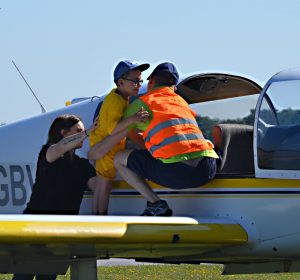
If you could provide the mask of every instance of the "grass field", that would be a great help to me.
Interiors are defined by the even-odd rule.
[[[208,280],[208,279],[215,280],[228,280],[232,279],[237,280],[241,279],[242,280],[246,279],[250,280],[283,280],[292,279],[296,280],[300,279],[300,273],[270,274],[243,275],[227,276],[221,276],[222,269],[222,265],[204,265],[200,266],[194,265],[142,265],[140,266],[125,266],[103,267],[98,267],[98,280],[113,280],[145,280],[147,279],[156,280],[160,279],[165,280],[171,279],[172,280],[178,279],[183,280],[195,279]],[[3,275],[0,274],[0,280],[9,280],[13,277],[11,274]],[[70,279],[69,272],[66,276],[58,276],[57,280],[65,280]]]

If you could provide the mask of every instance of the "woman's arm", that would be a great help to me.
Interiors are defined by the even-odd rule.
[[[76,148],[79,144],[83,142],[97,126],[98,118],[97,118],[91,127],[87,129],[72,135],[65,137],[58,142],[58,143],[51,145],[48,149],[46,153],[46,158],[49,163],[53,162],[63,155],[64,154],[69,151]]]
[[[93,160],[101,159],[102,158],[117,144],[125,137],[127,136],[128,132],[127,128],[124,129],[114,134],[109,135],[103,139],[92,147],[90,149],[88,153],[88,159]]]
[[[46,158],[49,163],[53,162],[67,152],[73,149],[85,139],[89,136],[86,132],[87,131],[83,131],[67,137],[66,137],[62,139],[57,143],[50,146],[47,151],[46,154]]]
[[[129,126],[138,122],[147,122],[145,121],[149,120],[149,115],[148,111],[144,110],[143,106],[140,110],[133,115],[129,117],[124,119],[118,123],[112,132],[111,135],[113,135],[129,127]]]
[[[128,127],[132,124],[139,122],[144,122],[148,120],[149,118],[149,113],[142,108],[138,111],[138,112],[131,116],[119,122],[111,134],[106,137],[92,147],[91,148],[88,153],[88,159],[93,160],[101,159],[103,157],[117,144],[125,137],[127,136],[129,132]]]

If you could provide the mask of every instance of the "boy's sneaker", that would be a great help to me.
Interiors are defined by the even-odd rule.
[[[148,202],[147,201],[147,206],[145,210],[141,215],[142,216],[172,216],[173,211],[170,209],[166,201],[164,200],[160,200],[154,203]]]

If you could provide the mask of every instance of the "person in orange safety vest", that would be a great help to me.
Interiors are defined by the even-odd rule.
[[[158,65],[153,71],[148,79],[148,92],[144,95],[137,99],[127,107],[124,114],[124,118],[128,118],[140,110],[147,110],[150,116],[149,120],[143,123],[136,123],[128,129],[135,128],[140,130],[145,144],[145,150],[126,150],[118,153],[115,158],[115,165],[121,176],[147,199],[147,206],[142,215],[147,216],[172,216],[172,211],[165,200],[161,200],[151,188],[146,181],[146,179],[166,187],[176,189],[192,188],[201,186],[209,182],[214,178],[216,171],[216,160],[218,157],[214,150],[211,142],[205,139],[195,119],[196,113],[192,111],[186,101],[175,92],[179,77],[176,67],[171,63],[166,62]]]

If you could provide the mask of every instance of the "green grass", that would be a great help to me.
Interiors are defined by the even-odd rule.
[[[237,280],[241,279],[242,280],[246,279],[250,280],[283,280],[292,279],[296,280],[300,279],[300,273],[270,274],[239,275],[229,276],[221,276],[222,269],[222,265],[149,265],[142,265],[140,266],[125,266],[103,267],[98,267],[98,280],[145,280],[147,279],[156,280],[160,279],[165,280],[171,279],[172,280],[179,279],[190,280],[188,279],[215,280],[221,279],[224,280],[230,280],[232,279]],[[2,275],[0,273],[0,280],[8,280],[12,278],[12,274]],[[57,280],[66,280],[71,278],[68,272],[66,276],[58,276]]]

